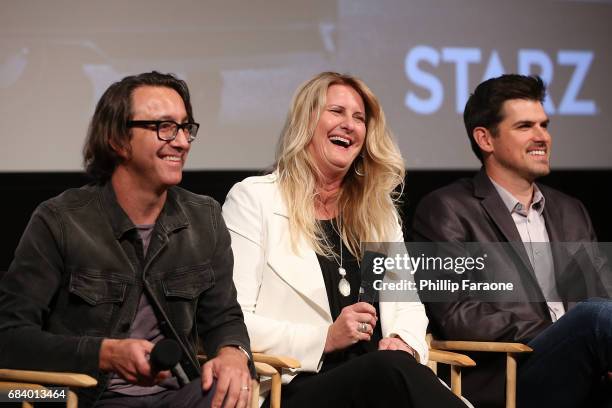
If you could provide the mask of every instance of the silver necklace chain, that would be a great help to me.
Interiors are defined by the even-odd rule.
[[[338,290],[342,296],[347,297],[350,295],[351,291],[350,283],[346,278],[347,273],[345,268],[343,268],[343,248],[342,225],[342,220],[341,213],[338,217],[338,225],[339,231],[336,231],[332,220],[332,228],[334,232],[338,234],[339,238],[340,249],[339,251],[340,259],[339,263],[334,252],[332,247],[332,255],[337,265],[338,263],[338,272],[341,278],[338,284]]]

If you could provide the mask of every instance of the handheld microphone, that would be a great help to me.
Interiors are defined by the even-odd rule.
[[[182,356],[182,352],[180,347],[176,340],[165,338],[156,343],[154,346],[149,357],[152,371],[157,372],[167,370],[171,370],[173,374],[183,386],[189,383],[190,381],[179,362]]]
[[[178,363],[181,357],[181,350],[177,342],[172,339],[164,338],[154,345],[149,357],[152,371],[162,371],[171,369]]]
[[[384,268],[384,261],[386,255],[382,253],[373,251],[365,251],[361,264],[360,272],[361,276],[361,282],[358,299],[359,302],[365,302],[371,304],[378,302],[379,296],[378,290],[374,289],[374,280],[382,280],[386,271]],[[374,272],[374,267],[383,268],[383,271],[379,273]],[[375,261],[381,257],[383,261],[380,265],[375,265]]]

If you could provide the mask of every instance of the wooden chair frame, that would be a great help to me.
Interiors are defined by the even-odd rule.
[[[0,389],[7,390],[19,388],[24,389],[45,389],[45,385],[64,386],[72,388],[85,388],[97,386],[97,380],[85,374],[4,369],[0,369]],[[298,360],[289,357],[268,355],[261,353],[252,353],[258,378],[252,382],[252,393],[251,408],[259,407],[259,377],[271,377],[271,387],[270,408],[280,408],[281,394],[281,374],[283,369],[299,369],[301,365]],[[436,371],[436,363],[450,364],[451,368],[451,389],[454,394],[461,396],[461,367],[471,367],[477,364],[467,356],[448,351],[431,349],[429,367]],[[67,408],[78,408],[78,400],[76,395],[71,389],[68,394],[66,404]],[[22,408],[32,408],[31,404],[23,401]]]
[[[72,388],[87,388],[97,386],[97,380],[85,374],[74,373],[35,371],[7,369],[0,369],[0,390],[28,389],[41,390],[46,390],[45,385],[62,386]],[[266,357],[255,358],[255,365],[258,376],[267,376],[272,378],[274,388],[280,389],[280,374],[276,369],[263,361],[275,361],[288,367],[293,366],[299,367],[299,363],[292,359],[280,357]],[[259,407],[259,382],[255,379],[252,384],[252,398],[250,407],[255,408]],[[66,408],[78,408],[78,399],[74,391],[69,390],[67,397],[66,404]],[[28,402],[22,402],[22,408],[33,408],[32,404]],[[280,391],[277,397],[280,405]]]
[[[45,385],[61,386],[72,388],[87,388],[97,386],[97,380],[85,374],[60,372],[50,372],[6,369],[0,369],[0,389],[4,390],[19,389],[23,389],[46,390]],[[67,396],[66,404],[67,408],[78,408],[78,399],[75,393],[70,389]],[[22,408],[31,408],[33,405],[28,402],[22,402]]]
[[[283,369],[296,369],[301,366],[298,360],[288,357],[270,355],[254,352],[253,356],[256,366],[261,363],[275,371],[265,375],[271,378],[270,403],[270,408],[280,408],[281,404],[281,374]],[[467,356],[449,351],[430,349],[429,366],[435,373],[437,363],[448,364],[451,366],[451,391],[456,395],[461,397],[461,367],[472,367],[477,364]],[[258,398],[258,396],[253,390],[254,399]],[[257,388],[259,392],[259,384]]]
[[[459,351],[464,352],[468,351],[479,352],[494,352],[506,354],[506,385],[505,408],[516,408],[516,395],[517,355],[524,353],[528,353],[534,351],[528,346],[520,343],[500,342],[457,341],[437,340],[431,339],[430,343],[433,348],[442,350]]]

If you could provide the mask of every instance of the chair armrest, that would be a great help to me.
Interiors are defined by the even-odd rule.
[[[295,369],[301,367],[301,363],[297,360],[291,357],[271,355],[257,352],[253,352],[253,356],[254,362],[260,362],[268,364],[275,368],[284,368]]]
[[[278,373],[278,371],[272,366],[266,363],[255,361],[254,363],[257,374],[270,377]]]
[[[299,361],[290,357],[270,355],[262,353],[253,352],[253,358],[256,369],[259,375],[264,375],[269,376],[271,380],[270,391],[270,408],[279,408],[281,405],[281,372],[282,368],[287,368],[292,369],[299,368],[301,365]],[[257,384],[257,390],[259,387]]]
[[[468,341],[431,340],[431,347],[442,350],[470,351],[485,352],[521,353],[526,353],[534,351],[530,347],[521,343],[501,342],[490,342]]]
[[[11,381],[31,383],[58,385],[72,387],[89,388],[97,385],[97,380],[85,374],[64,372],[54,372],[34,371],[24,370],[0,369],[0,380],[7,381]]]
[[[437,349],[462,351],[485,352],[500,352],[506,354],[506,407],[512,408],[516,407],[516,381],[517,363],[516,354],[523,353],[528,353],[534,351],[528,346],[520,343],[504,342],[459,341],[445,340],[434,340],[429,333],[428,338],[430,346]],[[460,374],[455,374],[453,366],[451,366],[451,381],[453,381],[453,373],[455,376],[455,383],[451,385],[451,388],[456,395],[460,395],[461,387],[460,378]]]
[[[469,357],[465,355],[442,350],[430,349],[429,352],[429,359],[436,362],[446,364],[463,367],[471,367],[476,366],[476,363]]]

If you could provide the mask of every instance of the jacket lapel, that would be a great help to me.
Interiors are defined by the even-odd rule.
[[[275,273],[312,305],[314,309],[331,322],[331,315],[324,281],[316,253],[302,241],[297,247],[297,254],[293,249],[289,229],[289,222],[286,207],[279,195],[275,201],[272,224],[270,230],[270,252],[268,258],[268,264]]]
[[[544,196],[546,201],[546,204],[544,208],[543,214],[547,231],[549,236],[549,242],[562,242],[564,241],[562,229],[562,216],[559,210],[559,207],[554,205],[549,205],[552,201],[547,195],[547,191],[545,187],[539,185],[538,187]]]
[[[474,178],[474,192],[475,196],[481,199],[481,204],[486,212],[491,218],[506,240],[518,255],[524,265],[535,280],[535,273],[532,266],[519,233],[513,220],[497,191],[491,182],[483,169],[481,169]]]
[[[581,298],[575,293],[586,294],[584,278],[580,275],[576,276],[574,268],[566,268],[571,258],[565,250],[565,246],[559,243],[565,241],[562,229],[562,216],[557,205],[545,205],[543,213],[546,228],[549,238],[553,260],[557,288],[563,301],[566,311],[577,303],[573,300]],[[545,197],[546,203],[550,203],[553,201],[546,195],[546,189],[539,185],[539,187]]]

